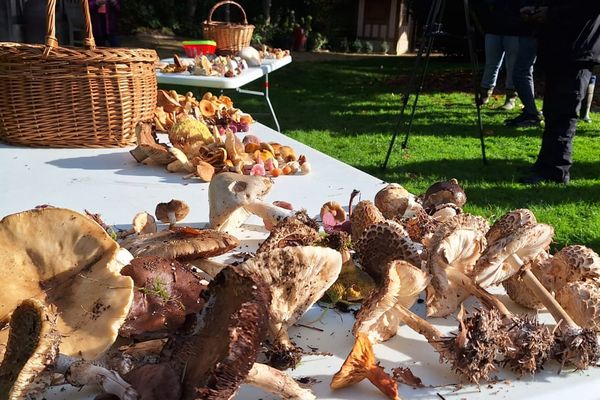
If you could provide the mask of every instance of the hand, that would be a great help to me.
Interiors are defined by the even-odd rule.
[[[541,24],[547,22],[548,12],[548,7],[542,7],[528,6],[520,9],[520,15],[523,20],[527,22],[536,23]]]

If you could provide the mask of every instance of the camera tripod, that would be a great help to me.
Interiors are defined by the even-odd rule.
[[[433,0],[424,27],[413,69],[407,86],[403,96],[399,117],[392,137],[382,169],[386,169],[407,107],[410,97],[414,94],[413,102],[405,136],[402,145],[403,150],[408,147],[409,136],[412,130],[417,104],[424,85],[428,70],[431,52],[435,38],[441,36],[452,36],[442,30],[442,20],[446,5],[446,0]],[[473,41],[473,30],[470,18],[468,0],[463,0],[465,19],[466,35],[458,37],[467,40],[469,56],[472,68],[472,75],[479,133],[483,163],[487,164],[481,112],[481,94],[479,88],[478,76],[479,68]],[[417,79],[420,84],[416,87]]]

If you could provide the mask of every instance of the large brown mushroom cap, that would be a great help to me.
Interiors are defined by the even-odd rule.
[[[129,250],[134,257],[149,256],[156,256],[169,259],[176,259],[180,261],[186,261],[201,258],[205,258],[214,257],[228,252],[239,245],[238,239],[233,236],[226,233],[210,229],[180,228],[172,228],[172,229],[149,234],[143,234],[127,238],[120,245]]]
[[[160,336],[176,330],[184,324],[186,316],[200,311],[204,305],[204,299],[200,296],[206,288],[209,282],[194,274],[185,264],[155,256],[137,257],[121,270],[121,274],[132,278],[135,284],[134,301],[127,318],[120,330],[121,335],[127,337],[147,337]]]
[[[365,230],[356,243],[355,248],[362,267],[377,281],[381,279],[385,271],[387,263],[394,260],[405,260],[416,266],[420,266],[421,262],[421,258],[420,254],[422,249],[420,245],[412,241],[405,229],[398,223],[389,220],[373,224]]]
[[[428,315],[440,317],[448,315],[455,311],[462,301],[468,297],[469,293],[461,287],[453,283],[448,277],[446,271],[450,269],[455,269],[468,276],[472,273],[473,267],[486,245],[485,234],[489,227],[487,221],[480,217],[467,214],[460,214],[441,224],[431,238],[426,268],[432,277],[431,284],[427,289],[427,297]]]
[[[365,229],[371,225],[384,221],[385,219],[379,209],[369,200],[363,200],[359,202],[353,210],[350,218],[351,224],[351,233],[353,241],[357,241],[365,230]]]
[[[587,281],[583,282],[572,282],[567,284],[556,292],[556,299],[569,315],[580,327],[590,329],[596,332],[600,332],[600,283],[596,281]]]
[[[492,245],[500,239],[510,234],[521,227],[526,227],[535,225],[537,222],[535,215],[528,209],[518,209],[509,212],[500,217],[490,228],[486,235],[488,245]]]
[[[262,281],[231,267],[221,271],[209,285],[207,305],[200,316],[195,333],[190,336],[175,338],[169,345],[172,356],[171,361],[179,375],[183,377],[183,391],[182,400],[209,399],[219,400],[230,399],[247,376],[253,365],[259,352],[261,343],[265,338],[268,316],[269,292]]]
[[[329,248],[306,246],[287,247],[260,254],[236,267],[241,270],[253,275],[266,284],[273,296],[269,308],[270,319],[269,323],[272,338],[277,339],[282,338],[286,341],[288,327],[295,323],[324,293],[336,280],[341,270],[342,260],[340,253]]]
[[[61,337],[56,329],[56,316],[47,309],[41,301],[34,299],[26,299],[14,311],[11,316],[8,340],[5,354],[0,367],[0,398],[10,400],[21,400],[34,393],[42,390],[50,384],[52,373],[44,373],[55,361],[58,354],[58,349]]]
[[[414,201],[414,195],[409,192],[399,184],[395,183],[389,183],[375,195],[374,202],[375,205],[386,219],[391,219],[395,217],[402,217],[406,211],[411,201]]]
[[[529,227],[525,226],[520,228],[511,235],[502,238],[490,246],[488,246],[477,262],[473,274],[475,281],[482,286],[485,287],[498,284],[518,272],[523,267],[521,263],[526,264],[536,258],[539,253],[548,249],[554,234],[554,230],[550,225],[542,224],[537,224]],[[518,261],[512,256],[514,255],[519,259]]]
[[[455,178],[450,179],[452,180],[446,181],[436,182],[429,187],[423,197],[423,207],[428,208],[439,204],[450,203],[456,204],[459,207],[463,207],[467,199],[464,191]]]
[[[595,279],[600,278],[600,258],[596,252],[589,248],[581,245],[574,245],[565,247],[559,251],[553,256],[550,268],[550,273],[554,290],[559,290],[569,282],[580,281],[588,279]]]
[[[383,342],[394,336],[402,322],[402,316],[397,309],[398,305],[408,309],[415,303],[419,295],[427,286],[430,279],[428,274],[405,261],[391,261],[387,267],[387,272],[380,284],[364,302],[361,308],[356,315],[356,321],[353,327],[353,333],[356,337],[360,333],[366,334],[373,343]]]
[[[56,208],[46,208],[27,211],[7,216],[0,223],[0,257],[3,261],[0,271],[0,279],[4,284],[0,296],[0,320],[6,320],[19,303],[26,298],[38,298],[48,305],[56,307],[58,315],[57,328],[62,336],[61,353],[72,356],[80,356],[86,359],[94,359],[105,351],[116,339],[119,328],[127,316],[133,297],[133,281],[119,273],[123,265],[117,258],[119,247],[98,224],[87,217],[71,210]],[[6,335],[0,342],[6,344]]]

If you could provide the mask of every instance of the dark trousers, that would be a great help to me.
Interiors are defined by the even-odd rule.
[[[558,180],[563,180],[569,176],[569,171],[572,164],[572,146],[582,101],[586,94],[588,84],[592,75],[591,66],[579,64],[572,64],[563,66],[551,66],[546,70],[544,103],[543,108],[545,127],[543,134],[542,145],[534,169],[541,175],[549,179]]]

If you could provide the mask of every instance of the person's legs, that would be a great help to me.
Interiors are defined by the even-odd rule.
[[[503,36],[503,47],[505,52],[505,56],[504,60],[506,72],[506,96],[504,105],[499,108],[506,110],[511,110],[515,108],[517,95],[513,80],[513,75],[514,67],[517,57],[519,45],[519,36]]]
[[[486,61],[483,75],[481,83],[482,91],[482,104],[486,104],[493,90],[496,85],[498,74],[504,55],[504,51],[502,41],[502,36],[491,34],[485,34],[485,47]]]
[[[544,97],[544,104],[545,126],[541,148],[534,169],[537,174],[547,179],[562,182],[568,182],[570,176],[569,172],[572,164],[572,144],[576,129],[581,103],[585,95],[592,72],[587,66],[573,65],[564,68],[550,67],[546,73],[546,91]]]
[[[512,120],[507,121],[507,125],[512,126],[530,126],[539,124],[539,113],[535,103],[533,73],[533,66],[536,60],[537,48],[537,41],[534,37],[520,36],[517,56],[513,71],[513,80],[515,88],[524,106],[524,109],[521,115]]]

